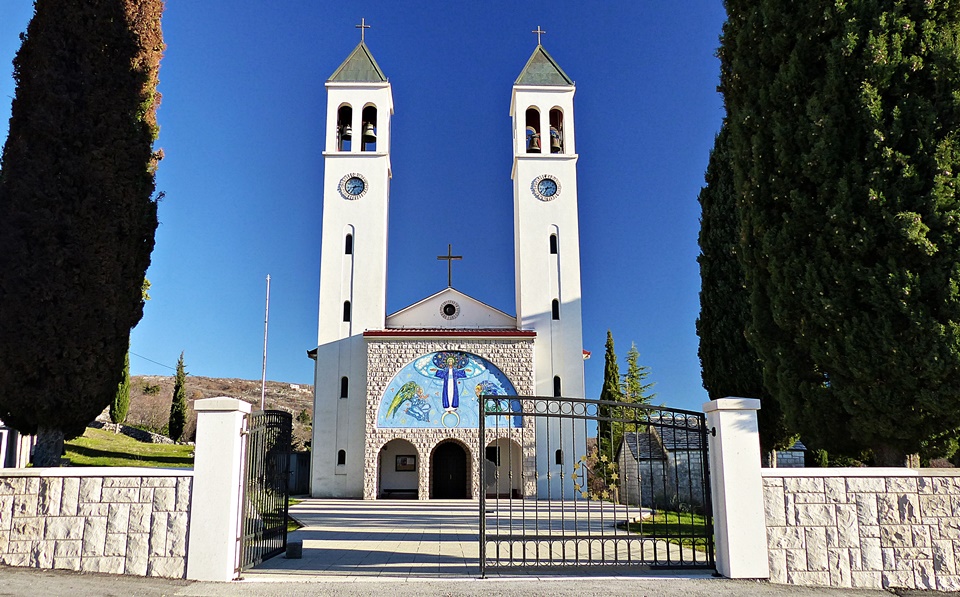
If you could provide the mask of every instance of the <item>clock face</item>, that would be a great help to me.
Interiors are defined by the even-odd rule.
[[[546,197],[552,197],[556,194],[557,190],[557,184],[554,180],[550,179],[543,179],[538,183],[537,188],[540,194]]]
[[[542,201],[550,201],[558,197],[561,189],[559,181],[553,175],[544,174],[534,179],[532,184],[531,189],[535,197]]]
[[[364,195],[368,189],[368,184],[365,178],[361,174],[355,173],[350,173],[342,178],[339,185],[340,193],[344,198],[353,200],[358,199]]]

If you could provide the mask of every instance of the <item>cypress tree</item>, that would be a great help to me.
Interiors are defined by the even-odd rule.
[[[187,413],[186,392],[185,394],[186,373],[184,370],[184,354],[182,351],[176,366],[175,381],[168,425],[168,434],[171,439],[179,442],[182,438],[186,423]]]
[[[121,424],[125,422],[129,407],[130,395],[130,378],[129,351],[124,360],[124,364],[123,377],[117,388],[116,392],[110,406],[110,416],[112,423]]]
[[[110,403],[121,377],[131,329],[141,318],[143,310],[142,286],[152,251],[158,211],[154,198],[154,171],[160,156],[152,149],[156,136],[157,76],[163,45],[160,24],[163,0],[36,0],[34,14],[13,64],[16,87],[9,130],[0,162],[0,364],[0,419],[24,433],[38,433],[35,466],[58,466],[64,438],[76,437]]]
[[[615,351],[612,333],[608,330],[605,345],[604,381],[599,399],[603,401],[612,401],[617,402],[621,401],[619,368]],[[598,423],[598,441],[601,454],[612,456],[612,450],[616,449],[616,442],[620,425],[604,419],[619,416],[616,408],[609,405],[600,405],[598,409],[598,415],[601,419]]]
[[[764,385],[784,408],[788,424],[819,448],[848,455],[869,447],[879,465],[904,465],[908,454],[948,452],[960,429],[960,209],[956,192],[960,168],[960,14],[949,0],[911,2],[726,0],[728,16],[721,45],[721,87],[727,108],[735,189],[740,201],[742,262],[751,302],[750,340],[764,365]]]
[[[789,448],[797,438],[787,429],[779,403],[766,389],[763,382],[763,367],[756,350],[747,341],[746,333],[751,317],[749,296],[739,256],[740,229],[730,156],[728,126],[724,124],[716,138],[705,176],[705,185],[698,196],[701,209],[701,225],[699,237],[700,254],[698,258],[701,279],[700,314],[696,322],[703,385],[711,400],[727,397],[746,397],[759,399],[761,403],[758,419],[761,448],[765,451]]]

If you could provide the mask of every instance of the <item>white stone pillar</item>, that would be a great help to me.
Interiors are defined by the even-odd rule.
[[[727,578],[769,578],[769,567],[763,497],[759,440],[756,411],[760,408],[760,400],[743,398],[724,398],[705,403],[702,408],[706,414],[713,505],[717,571]]]
[[[187,578],[193,580],[216,581],[230,581],[237,577],[240,528],[239,522],[240,492],[244,450],[243,425],[245,415],[251,412],[251,404],[233,398],[220,397],[197,400],[193,404],[198,414],[187,562]]]

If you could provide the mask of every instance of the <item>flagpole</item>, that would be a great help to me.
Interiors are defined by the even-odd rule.
[[[266,375],[267,353],[268,324],[269,318],[270,283],[270,276],[269,273],[266,277],[266,304],[265,311],[264,334],[263,356],[262,369],[261,392],[261,400],[260,409],[262,412],[265,408],[265,389]]]

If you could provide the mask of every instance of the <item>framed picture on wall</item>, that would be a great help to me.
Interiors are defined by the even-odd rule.
[[[398,455],[396,458],[396,471],[416,471],[416,455]]]

